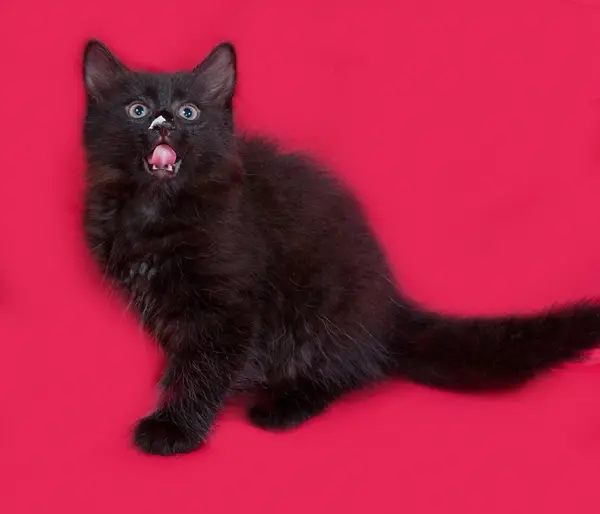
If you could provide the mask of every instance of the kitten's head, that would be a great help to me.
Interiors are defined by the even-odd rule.
[[[87,97],[87,111],[85,120],[84,139],[90,164],[116,170],[135,181],[183,182],[199,174],[208,172],[230,152],[233,138],[232,101],[236,79],[234,47],[226,42],[218,46],[193,71],[173,73],[153,73],[134,71],[127,68],[99,41],[89,41],[84,52],[84,78]]]

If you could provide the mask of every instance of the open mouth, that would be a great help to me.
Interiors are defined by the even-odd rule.
[[[181,159],[177,160],[177,154],[170,145],[164,143],[157,146],[149,157],[144,161],[144,165],[147,172],[156,177],[162,179],[169,179],[175,177],[179,170],[181,163]]]

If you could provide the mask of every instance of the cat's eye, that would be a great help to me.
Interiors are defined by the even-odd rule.
[[[137,103],[132,104],[127,108],[127,112],[130,117],[136,119],[140,119],[146,117],[149,113],[149,108],[145,105],[141,103],[137,102]]]
[[[191,104],[185,104],[179,108],[177,113],[179,117],[189,121],[192,121],[198,118],[199,114],[199,109],[195,106]]]

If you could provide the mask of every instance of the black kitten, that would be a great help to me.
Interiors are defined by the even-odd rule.
[[[435,386],[454,389],[492,389],[518,385],[538,372],[575,356],[595,345],[600,332],[600,309],[584,305],[535,316],[476,320],[447,318],[420,310],[402,297],[393,282],[386,261],[354,198],[339,183],[303,155],[282,153],[265,141],[235,137],[232,116],[232,100],[236,79],[234,47],[222,43],[193,72],[155,74],[129,71],[101,43],[92,41],[85,48],[84,71],[87,99],[85,142],[88,158],[85,227],[88,246],[104,272],[129,294],[144,324],[168,354],[168,366],[161,384],[164,390],[158,410],[138,423],[134,442],[145,452],[165,455],[192,451],[204,442],[227,395],[235,391],[248,391],[254,399],[248,411],[252,423],[271,430],[293,427],[318,414],[345,392],[390,377],[404,377]]]

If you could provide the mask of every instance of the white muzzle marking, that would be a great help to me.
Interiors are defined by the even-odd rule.
[[[159,116],[153,120],[149,128],[149,130],[153,130],[156,126],[160,126],[159,127],[164,123],[166,122],[166,119],[161,115]]]

